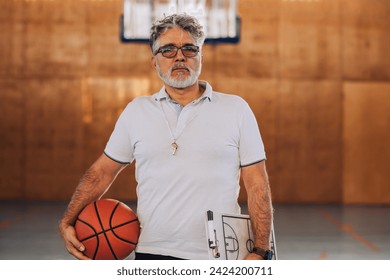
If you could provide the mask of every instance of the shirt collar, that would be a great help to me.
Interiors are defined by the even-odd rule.
[[[212,88],[210,84],[206,81],[199,81],[200,86],[204,88],[205,88],[205,90],[202,95],[198,100],[206,99],[207,98],[211,103],[212,97]],[[165,99],[167,100],[171,100],[171,99],[166,91],[166,89],[164,85],[160,90],[160,91],[156,93],[154,97],[155,101],[160,101]]]

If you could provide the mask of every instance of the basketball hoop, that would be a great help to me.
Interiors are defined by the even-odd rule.
[[[154,21],[165,16],[176,13],[185,13],[197,18],[204,29],[206,37],[205,43],[238,43],[240,39],[240,32],[241,20],[237,12],[237,0],[124,0],[123,11],[120,22],[120,35],[122,43],[131,43],[138,42],[145,43],[149,42],[150,29]]]

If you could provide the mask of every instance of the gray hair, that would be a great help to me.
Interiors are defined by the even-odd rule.
[[[157,51],[158,46],[157,42],[159,37],[167,30],[175,27],[179,27],[184,30],[190,33],[197,45],[201,48],[203,44],[205,39],[205,35],[201,28],[203,28],[195,17],[190,16],[186,14],[172,14],[154,22],[151,28],[150,39],[149,43],[153,54]]]

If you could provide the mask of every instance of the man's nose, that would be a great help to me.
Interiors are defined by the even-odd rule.
[[[183,61],[185,60],[185,56],[183,54],[182,49],[178,49],[175,59],[177,61]]]

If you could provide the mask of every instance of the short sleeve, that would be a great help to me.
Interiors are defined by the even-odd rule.
[[[129,105],[122,113],[118,119],[114,129],[111,135],[104,151],[104,154],[113,160],[124,164],[131,163],[134,159],[134,150],[131,143],[130,135],[128,127],[128,119],[129,111],[128,113]]]
[[[252,111],[248,104],[242,116],[240,131],[240,141],[239,145],[240,163],[240,167],[248,166],[264,160],[266,159],[265,151],[263,142],[261,136],[257,121]]]

